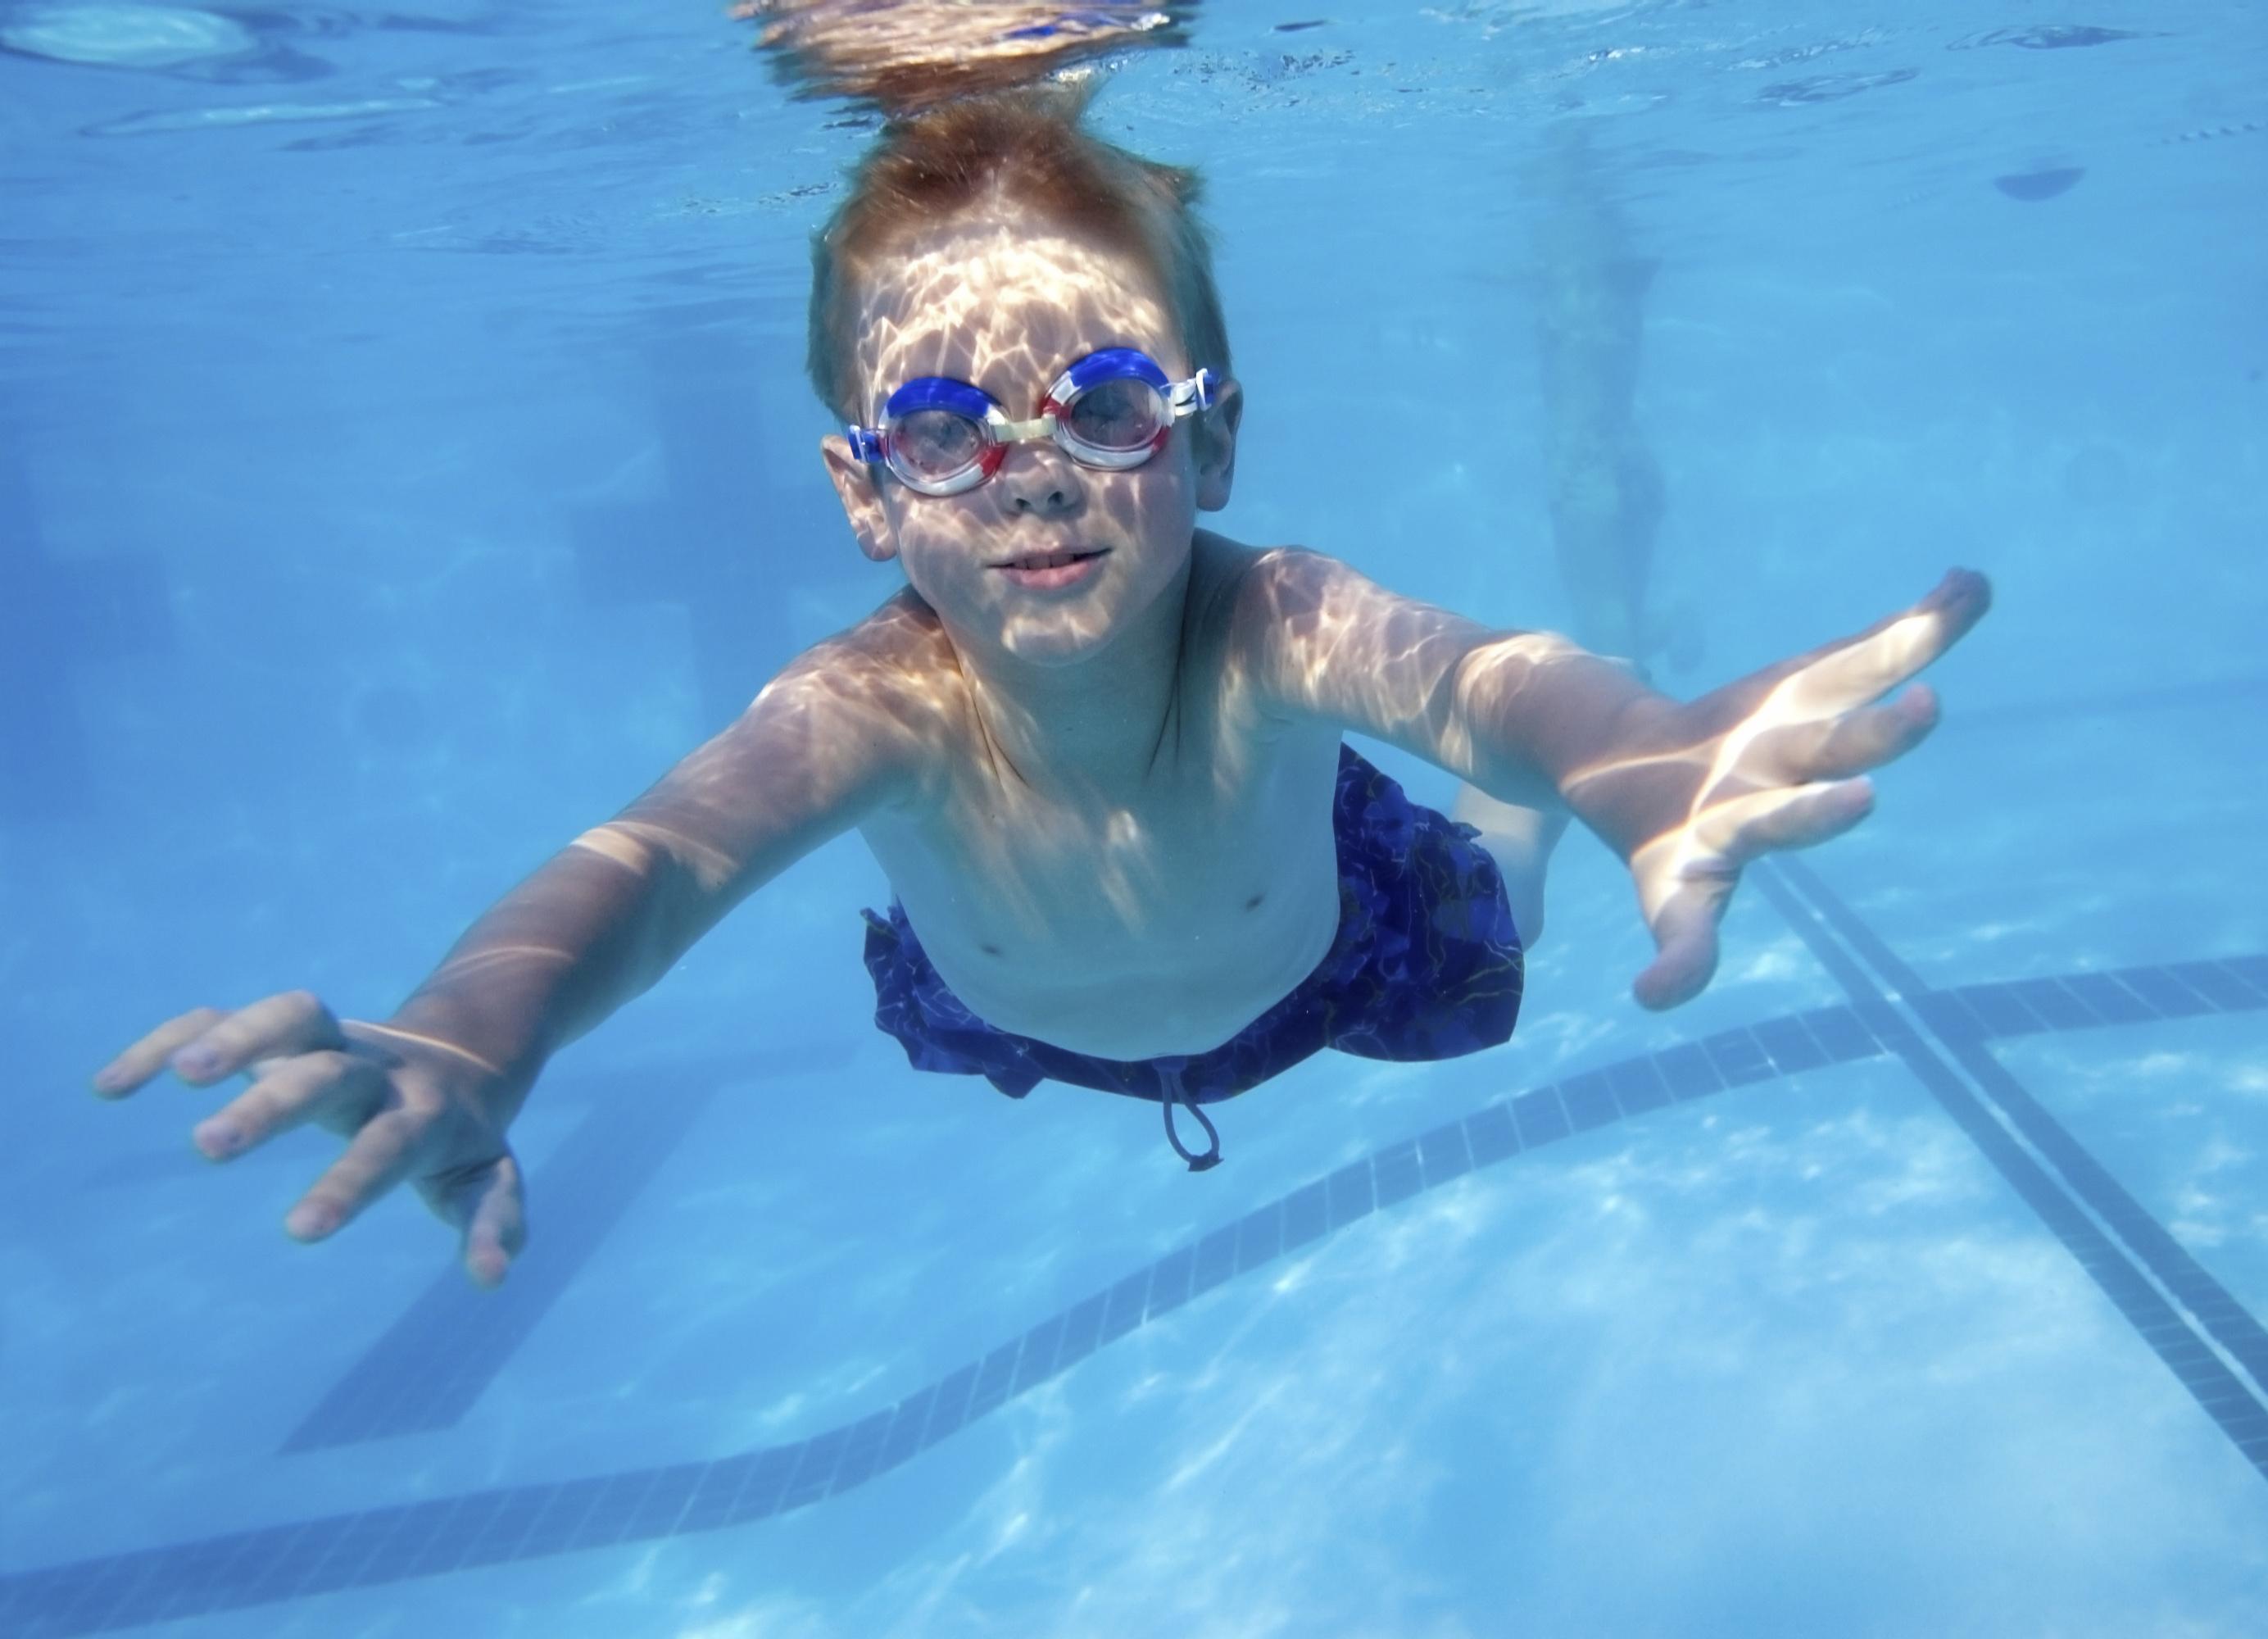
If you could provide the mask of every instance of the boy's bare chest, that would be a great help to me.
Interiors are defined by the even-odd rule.
[[[870,840],[941,976],[968,1005],[997,1026],[1113,1058],[1188,1050],[1198,1037],[1222,1039],[1295,985],[1327,949],[1339,917],[1330,803],[1336,767],[1336,735],[1298,729],[1271,739],[1242,739],[1159,757],[1141,778],[1116,785],[1022,779],[981,758],[968,763],[922,821],[870,831]]]

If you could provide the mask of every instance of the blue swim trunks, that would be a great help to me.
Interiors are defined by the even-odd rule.
[[[1523,989],[1523,955],[1498,869],[1471,829],[1410,801],[1397,783],[1343,745],[1333,805],[1342,914],[1334,944],[1307,978],[1229,1041],[1206,1052],[1128,1062],[1100,1059],[998,1030],[979,1018],[945,986],[896,902],[885,918],[868,910],[865,959],[877,989],[876,1024],[900,1041],[916,1069],[983,1075],[1002,1092],[1020,1098],[1043,1078],[1161,1102],[1169,1141],[1195,1170],[1218,1163],[1218,1133],[1197,1106],[1245,1091],[1326,1047],[1368,1058],[1402,1061],[1453,1058],[1500,1044],[1512,1036]],[[1175,1105],[1186,1106],[1204,1127],[1211,1147],[1193,1155],[1174,1128]]]

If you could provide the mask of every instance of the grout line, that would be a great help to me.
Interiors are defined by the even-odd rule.
[[[2268,1389],[2268,1332],[1986,1048],[1981,1037],[1947,1027],[1924,1015],[1924,1023],[2013,1126],[2063,1178],[2066,1187],[2100,1218],[2168,1292],[2191,1312],[2213,1340],[2251,1376],[2256,1396]],[[1798,860],[1788,860],[1781,868],[1827,923],[1840,931],[1855,951],[1919,1010],[1919,999],[1935,993],[1822,882]],[[2169,969],[2146,971],[2171,976]]]
[[[1755,868],[1752,877],[1794,931],[1849,994],[1874,1028],[2048,1229],[2263,1478],[2268,1480],[2268,1407],[2198,1333],[2174,1301],[2180,1289],[2168,1281],[2164,1292],[2136,1268],[2113,1237],[2120,1221],[2105,1213],[2102,1228],[2033,1155],[2003,1121],[1935,1052],[1830,934],[1826,921],[1783,880],[1784,865],[1767,861]],[[1960,1049],[1916,1000],[1926,989],[1916,978],[1913,991],[1900,986],[1902,1001],[1942,1045],[1960,1057]],[[2251,1318],[2192,1261],[2197,1274],[2248,1325]],[[2139,1205],[2117,1190],[2128,1218],[2148,1219]],[[2085,1155],[2075,1141],[2062,1134],[2070,1150]]]
[[[13,1639],[61,1639],[184,1615],[273,1603],[335,1588],[378,1585],[478,1565],[673,1537],[753,1521],[818,1502],[902,1466],[984,1414],[1221,1284],[1301,1250],[1365,1216],[1518,1155],[1594,1128],[1803,1071],[1893,1052],[1907,1059],[1989,1155],[1999,1151],[2020,1192],[2066,1240],[2089,1248],[2080,1262],[2123,1309],[2194,1393],[2258,1414],[2240,1380],[2191,1337],[2182,1317],[2124,1262],[2109,1238],[2065,1196],[1820,928],[1814,932],[1855,1003],[1809,1009],[1618,1060],[1502,1099],[1359,1159],[1189,1241],[882,1410],[789,1445],[573,1480],[437,1498],[0,1575],[0,1631]],[[1982,1037],[2268,1007],[2268,956],[2060,978],[2051,998],[2001,1013],[1999,1027],[1965,1010]],[[2238,1442],[2256,1465],[2268,1465],[2268,1416]],[[1948,1001],[2001,989],[1988,986],[1935,993]],[[1761,870],[1767,893],[1788,891]]]
[[[597,1103],[543,1170],[541,1185],[576,1207],[513,1268],[512,1279],[493,1293],[479,1290],[453,1266],[443,1270],[341,1377],[283,1441],[278,1454],[291,1454],[450,1428],[468,1413],[593,1256],[691,1128],[719,1085],[714,1078],[650,1099],[619,1097]]]

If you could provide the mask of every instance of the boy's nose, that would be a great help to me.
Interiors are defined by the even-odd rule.
[[[1011,509],[1019,513],[1049,513],[1072,509],[1084,497],[1076,465],[1059,450],[1050,446],[1043,447],[1027,447],[1012,451],[997,480],[1004,485]]]

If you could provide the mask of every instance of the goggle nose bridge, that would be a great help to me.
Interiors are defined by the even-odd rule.
[[[1143,464],[1164,444],[1167,430],[1178,419],[1211,408],[1216,400],[1216,377],[1203,366],[1184,380],[1173,380],[1150,357],[1134,349],[1113,348],[1093,354],[1069,367],[1050,388],[1039,417],[1012,421],[995,400],[973,385],[946,378],[919,378],[892,394],[877,426],[848,425],[845,436],[857,460],[886,467],[917,492],[935,495],[956,493],[982,483],[997,470],[1012,444],[1044,440],[1053,443],[1083,464],[1121,470]],[[1155,436],[1145,445],[1123,450],[1089,447],[1067,429],[1062,413],[1089,391],[1116,379],[1138,380],[1156,393],[1165,416]],[[981,430],[984,447],[964,469],[952,474],[922,475],[907,471],[898,459],[893,431],[899,418],[925,410],[939,410],[973,423]]]

